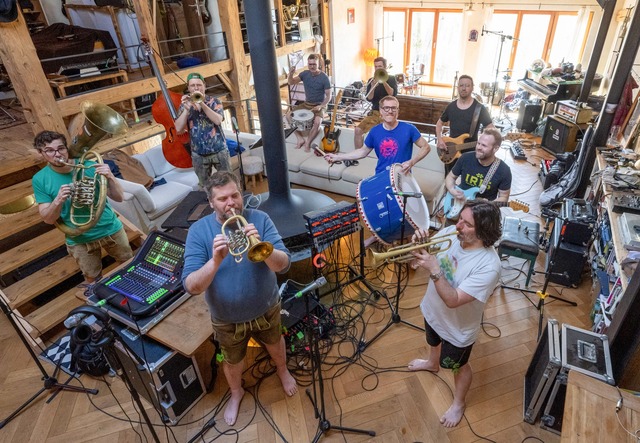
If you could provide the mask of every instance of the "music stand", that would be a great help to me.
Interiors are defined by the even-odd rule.
[[[99,390],[69,385],[68,384],[74,376],[73,373],[65,383],[59,383],[56,377],[60,369],[61,357],[52,376],[49,375],[39,360],[39,359],[22,333],[15,320],[11,309],[3,297],[0,297],[0,306],[3,312],[15,330],[36,365],[41,372],[44,383],[43,387],[24,403],[20,406],[6,418],[0,421],[0,430],[36,399],[45,391],[52,391],[52,395],[47,401],[48,404],[60,391],[66,391],[81,392],[89,394],[97,394]]]
[[[307,347],[310,354],[310,364],[312,377],[313,395],[308,387],[305,392],[310,400],[314,409],[315,418],[318,419],[318,429],[311,443],[317,443],[324,434],[332,429],[354,433],[366,434],[370,436],[376,436],[375,431],[352,428],[340,426],[333,426],[326,416],[324,396],[324,380],[322,374],[321,360],[318,340],[316,338],[316,327],[311,320],[311,312],[309,302],[309,298],[312,293],[316,300],[319,299],[319,294],[318,288],[304,295],[305,300],[306,324]],[[317,387],[316,384],[316,372],[317,374]]]
[[[386,300],[391,311],[391,316],[388,322],[383,329],[378,332],[372,339],[367,342],[361,342],[359,347],[360,351],[363,351],[393,325],[399,323],[401,323],[419,330],[425,332],[424,328],[415,325],[407,321],[402,319],[399,313],[399,305],[401,290],[401,277],[402,268],[407,266],[407,264],[397,263],[396,264],[397,283],[396,288],[395,307],[384,290],[382,294]],[[410,196],[405,193],[402,194],[403,202],[403,209],[401,223],[401,228],[400,245],[403,245],[406,222],[406,216],[407,200]],[[419,198],[423,198],[421,194]]]

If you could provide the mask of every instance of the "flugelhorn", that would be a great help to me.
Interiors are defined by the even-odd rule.
[[[245,251],[250,261],[255,262],[261,262],[267,259],[272,253],[274,248],[272,243],[265,241],[260,241],[253,236],[247,236],[243,230],[248,224],[245,218],[241,215],[237,214],[232,210],[233,215],[224,222],[221,229],[222,233],[227,237],[229,253],[234,256],[236,263],[241,263]],[[228,226],[235,222],[237,229],[233,229]]]
[[[374,80],[380,83],[383,83],[388,81],[389,75],[386,69],[381,68],[377,68],[379,69],[376,69],[373,76]]]
[[[426,249],[427,253],[434,255],[447,250],[451,247],[452,241],[450,237],[456,236],[459,232],[455,231],[446,235],[431,238],[425,242],[415,242],[390,248],[385,252],[377,252],[371,251],[370,259],[370,263],[372,267],[376,268],[385,263],[406,263],[416,259],[411,252],[415,250]]]
[[[198,91],[193,91],[189,96],[189,98],[190,102],[195,104],[202,103],[204,99],[204,94]]]

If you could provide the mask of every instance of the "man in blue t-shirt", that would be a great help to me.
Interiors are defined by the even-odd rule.
[[[73,199],[74,165],[76,159],[70,159],[65,135],[52,131],[42,131],[34,138],[34,147],[48,164],[33,176],[32,185],[39,212],[44,222],[48,224],[60,223],[73,229],[78,227],[71,220],[71,207]],[[84,285],[92,284],[101,277],[102,267],[102,248],[117,261],[121,263],[131,258],[133,254],[123,225],[107,202],[101,215],[93,227],[75,236],[66,234],[66,244],[68,253],[76,260],[85,280]],[[85,170],[84,175],[89,178],[96,174],[107,177],[107,196],[117,202],[123,201],[124,193],[120,185],[113,175],[107,164],[86,161],[83,166],[92,166]],[[75,217],[84,221],[82,215],[87,213],[92,208],[86,207],[74,208]]]
[[[223,106],[217,98],[205,95],[206,87],[203,76],[197,73],[190,73],[187,78],[187,86],[189,93],[182,96],[181,105],[178,111],[179,115],[175,122],[175,128],[178,133],[188,130],[190,138],[191,154],[194,170],[198,178],[201,189],[213,172],[223,170],[232,171],[230,156],[223,130],[220,126],[224,120]],[[193,94],[200,94],[202,100],[193,100]]]
[[[294,66],[289,70],[288,81],[288,85],[294,85],[303,82],[305,95],[305,102],[293,107],[291,112],[287,115],[287,119],[292,126],[297,128],[295,132],[297,139],[296,149],[304,148],[305,152],[311,151],[311,144],[318,134],[324,111],[331,98],[331,85],[328,77],[320,68],[320,57],[316,54],[310,54],[308,58],[308,70],[302,71],[299,75],[295,75],[296,70]],[[299,112],[304,110],[312,112],[309,116],[313,120],[304,120],[296,119],[296,111],[304,117],[304,113]]]
[[[230,397],[224,412],[224,420],[231,427],[236,421],[240,405],[245,392],[242,386],[242,375],[244,371],[244,359],[249,340],[253,337],[263,344],[276,366],[276,372],[288,397],[297,393],[297,384],[287,368],[285,344],[281,331],[281,302],[275,273],[284,273],[289,269],[290,255],[272,221],[267,214],[259,210],[243,209],[243,199],[239,180],[234,174],[225,171],[214,173],[205,188],[213,214],[199,220],[190,227],[185,246],[185,262],[181,277],[185,288],[191,294],[204,294],[209,310],[215,339],[219,342],[224,360],[223,370],[230,390]],[[228,235],[236,238],[240,234],[273,244],[273,251],[264,260],[255,262],[245,258],[238,261],[230,253]],[[222,232],[223,225],[234,215],[242,215],[248,224],[241,226],[232,221]]]

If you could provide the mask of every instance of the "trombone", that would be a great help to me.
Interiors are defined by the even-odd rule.
[[[383,68],[379,68],[375,70],[373,77],[374,81],[378,82],[379,83],[384,83],[388,81],[389,75],[387,71]]]
[[[383,264],[388,263],[408,263],[416,258],[410,253],[415,250],[426,249],[428,254],[433,255],[446,251],[451,247],[452,241],[450,237],[456,236],[459,232],[455,231],[446,235],[431,238],[424,242],[415,242],[390,248],[385,252],[379,252],[371,251],[370,263],[373,268],[377,268]]]

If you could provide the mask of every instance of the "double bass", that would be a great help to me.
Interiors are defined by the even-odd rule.
[[[142,39],[146,57],[155,74],[160,86],[163,96],[156,99],[152,106],[152,114],[156,122],[163,125],[167,134],[162,141],[162,147],[163,155],[170,164],[178,168],[191,168],[192,162],[189,143],[190,139],[188,132],[178,134],[175,125],[175,121],[178,117],[176,110],[180,106],[182,95],[178,93],[168,90],[158,68],[147,39]]]

